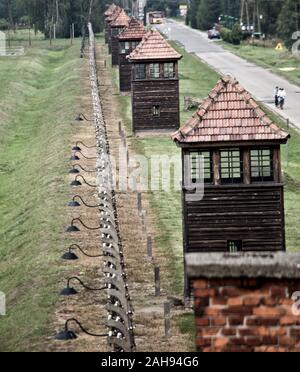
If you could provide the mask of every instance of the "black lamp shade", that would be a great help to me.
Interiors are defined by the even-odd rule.
[[[69,226],[66,230],[66,232],[70,233],[75,232],[76,232],[80,231],[80,229],[73,225]]]
[[[71,207],[78,207],[82,205],[76,201],[72,201],[68,203],[68,206]]]
[[[69,185],[77,187],[82,185],[82,183],[80,181],[76,180],[70,183],[72,184]]]
[[[77,161],[81,159],[76,155],[72,155],[74,156],[71,156],[70,160],[73,161]]]
[[[79,174],[80,172],[78,169],[74,168],[72,168],[69,172],[69,174]]]
[[[63,289],[60,293],[61,296],[72,296],[78,294],[78,293],[74,288],[70,287],[67,287]]]
[[[77,339],[77,337],[75,333],[71,331],[67,330],[66,330],[59,332],[55,337],[56,340],[65,341]]]
[[[74,253],[70,251],[68,252],[66,252],[61,258],[64,260],[72,261],[77,260],[79,259],[77,255]]]
[[[76,145],[77,146],[75,146],[71,149],[74,151],[81,151],[81,148],[80,147]]]

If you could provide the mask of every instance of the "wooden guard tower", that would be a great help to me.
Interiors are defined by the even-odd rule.
[[[261,109],[248,92],[233,78],[223,77],[187,123],[173,135],[173,140],[182,148],[183,162],[183,177],[184,181],[183,198],[184,252],[211,252],[266,251],[285,251],[284,199],[280,155],[280,145],[287,143],[289,135],[274,124]],[[204,197],[200,200],[191,197],[202,181],[204,181]]]
[[[172,48],[158,31],[154,30],[150,30],[145,36],[139,46],[127,57],[132,64],[132,95],[133,133],[150,131],[155,132],[162,131],[171,131],[179,128],[180,120],[178,61],[183,57]]]
[[[112,46],[112,36],[111,23],[117,18],[121,11],[121,8],[118,6],[116,6],[114,10],[111,14],[111,15],[107,17],[106,22],[107,22],[107,26],[108,32],[107,30],[108,36],[108,48],[109,54],[111,54]]]
[[[114,4],[113,4],[109,6],[109,7],[104,14],[105,19],[104,23],[105,35],[105,43],[108,44],[109,40],[109,19],[112,15],[116,9],[118,7]]]
[[[111,33],[111,44],[112,62],[112,66],[118,66],[119,64],[119,41],[118,37],[121,31],[126,27],[128,27],[130,19],[126,13],[125,10],[122,9],[118,16],[110,23]]]
[[[131,69],[131,65],[127,57],[138,45],[142,40],[146,32],[144,26],[136,18],[131,18],[128,27],[123,30],[119,36],[119,70],[120,92],[131,92],[131,80],[132,74]]]

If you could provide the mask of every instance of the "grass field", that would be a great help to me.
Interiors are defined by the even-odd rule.
[[[249,61],[257,64],[265,68],[270,69],[275,73],[282,76],[287,79],[291,82],[296,84],[300,86],[300,59],[295,57],[294,55],[287,50],[277,51],[273,48],[260,46],[254,46],[247,44],[242,44],[238,47],[228,43],[222,42],[222,44],[226,49],[243,58]],[[284,71],[285,68],[295,68],[291,71]]]
[[[169,193],[159,192],[153,192],[149,194],[150,203],[157,217],[157,228],[160,233],[157,242],[159,248],[169,253],[170,261],[170,267],[169,278],[173,278],[169,281],[171,291],[181,293],[182,289],[182,238],[181,197],[180,192],[173,192]],[[284,170],[286,174],[286,186],[285,195],[287,246],[289,251],[300,251],[299,241],[300,239],[300,233],[298,228],[300,221],[299,213],[300,205],[300,168],[298,159],[300,155],[300,134],[291,128],[289,131],[292,136],[288,146],[283,146],[282,158]],[[194,96],[200,98],[206,97],[218,80],[218,75],[205,64],[201,63],[199,59],[187,53],[181,48],[173,44],[176,48],[184,57],[180,63],[179,69],[180,73],[181,119],[182,125],[193,113],[184,111],[183,102],[184,96]],[[160,154],[172,156],[178,154],[180,150],[176,147],[169,137],[160,137],[140,139],[131,138],[137,153],[146,155],[149,159],[152,154]],[[120,107],[123,114],[123,119],[127,126],[128,133],[131,133],[131,98],[128,96],[119,96]],[[280,126],[285,127],[285,125],[280,118],[269,112],[268,112],[274,121]],[[112,73],[116,89],[118,89],[118,74],[116,69],[112,69]]]
[[[80,93],[78,78],[81,74],[83,63],[79,58],[79,42],[71,48],[68,40],[57,40],[54,48],[49,50],[49,42],[37,39],[23,57],[0,57],[0,240],[0,290],[7,295],[7,316],[0,318],[0,351],[15,351],[38,350],[39,339],[52,334],[50,319],[57,299],[57,280],[65,269],[59,262],[59,258],[67,244],[63,233],[68,213],[64,206],[68,197],[68,186],[64,178],[70,153],[69,143],[71,134],[71,127],[70,123],[74,116],[76,100]],[[25,42],[24,35],[18,37]]]

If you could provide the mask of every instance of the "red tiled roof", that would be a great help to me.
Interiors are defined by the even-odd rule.
[[[160,60],[178,60],[183,57],[178,53],[171,47],[160,33],[156,30],[152,29],[145,35],[143,39],[139,45],[128,57],[130,61]]]
[[[111,24],[111,22],[115,20],[118,16],[120,13],[122,9],[118,6],[116,6],[113,12],[106,18],[107,22]]]
[[[131,19],[127,28],[126,28],[121,32],[119,36],[119,40],[142,40],[144,36],[146,33],[146,31],[142,23],[140,22],[135,18],[131,18]]]
[[[114,3],[110,5],[109,8],[105,11],[104,16],[105,14],[105,17],[111,16],[115,10],[117,6],[114,4]]]
[[[289,138],[289,134],[284,131],[271,121],[248,92],[235,79],[225,75],[199,107],[197,111],[190,120],[172,136],[173,140],[182,143],[199,143],[222,142],[249,141],[277,140],[284,142]]]
[[[128,15],[126,13],[124,9],[122,9],[118,16],[110,23],[111,27],[127,27],[129,23],[130,19]]]

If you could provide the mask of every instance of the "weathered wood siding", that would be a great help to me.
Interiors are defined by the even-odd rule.
[[[118,35],[112,35],[111,38],[111,46],[112,62],[112,66],[118,66],[119,64],[119,42]],[[121,31],[121,27],[119,30]]]
[[[217,186],[205,187],[205,194],[203,200],[190,202],[185,200],[186,191],[184,191],[183,205],[184,225],[184,243],[186,252],[205,252],[228,251],[227,241],[238,240],[243,240],[243,251],[272,251],[285,250],[283,185],[251,185]]]
[[[132,81],[132,97],[133,129],[134,132],[141,131],[150,131],[161,130],[174,131],[178,129],[180,124],[179,113],[179,83],[177,79],[171,80],[164,80],[160,79],[158,80],[154,80]],[[160,112],[160,117],[153,117],[153,106],[160,106],[161,114]]]
[[[131,90],[132,72],[132,68],[131,64],[126,57],[129,55],[131,51],[128,53],[119,55],[119,76],[120,88],[120,92],[130,92]]]

